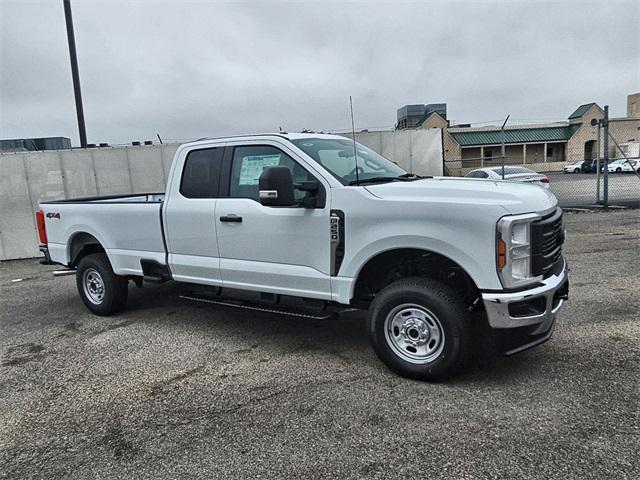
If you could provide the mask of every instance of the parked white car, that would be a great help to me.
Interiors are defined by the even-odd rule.
[[[636,159],[618,159],[608,163],[608,172],[611,173],[634,172],[640,168],[640,160]]]
[[[504,180],[518,182],[533,183],[548,189],[550,180],[546,175],[538,173],[524,167],[514,166],[504,166]],[[476,178],[494,180],[502,180],[502,167],[488,167],[474,170],[466,174],[465,177],[472,178]]]
[[[565,173],[581,173],[582,169],[583,160],[580,160],[580,161],[567,165],[564,166],[563,169]]]
[[[36,216],[44,263],[59,263],[69,268],[57,274],[75,274],[79,295],[89,310],[99,315],[112,315],[126,306],[130,281],[138,285],[173,280],[195,288],[186,298],[211,304],[310,318],[323,318],[331,311],[362,309],[368,312],[367,332],[375,352],[388,367],[407,377],[436,381],[452,374],[464,364],[481,325],[493,334],[500,351],[511,355],[540,344],[551,338],[557,316],[568,295],[568,270],[562,255],[564,232],[562,212],[553,193],[535,186],[447,177],[422,177],[406,171],[370,149],[340,136],[308,134],[272,134],[202,140],[180,146],[175,154],[165,192],[42,202]],[[229,289],[259,292],[269,306],[230,301],[220,296]],[[286,311],[279,296],[301,297],[302,302],[316,309],[317,313]]]

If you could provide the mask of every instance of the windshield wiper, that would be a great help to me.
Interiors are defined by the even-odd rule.
[[[408,173],[401,175],[397,178],[405,179],[409,181],[417,180],[421,179],[430,178],[434,178],[431,176],[423,176],[412,173]]]
[[[359,185],[367,183],[381,183],[397,181],[412,181],[422,179],[428,177],[425,177],[410,173],[406,173],[396,177],[384,176],[368,178],[350,181],[347,185]]]
[[[401,181],[405,180],[398,177],[381,176],[379,177],[374,177],[356,180],[350,181],[347,185],[359,185],[367,183],[380,183],[396,181]]]

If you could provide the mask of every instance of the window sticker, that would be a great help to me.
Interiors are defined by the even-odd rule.
[[[246,156],[242,158],[241,168],[239,178],[239,185],[258,185],[259,178],[262,173],[264,168],[272,166],[278,166],[280,163],[280,159],[281,155],[278,154],[274,155],[260,155]]]

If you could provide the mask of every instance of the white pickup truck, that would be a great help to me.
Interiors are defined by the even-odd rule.
[[[191,298],[237,306],[243,303],[220,301],[222,292],[241,290],[257,292],[273,304],[247,303],[245,307],[292,314],[278,300],[295,300],[329,312],[338,309],[368,309],[368,332],[375,352],[386,365],[403,376],[428,380],[442,379],[456,372],[467,359],[479,327],[492,334],[502,354],[514,354],[550,339],[557,315],[568,295],[568,270],[562,255],[564,229],[561,211],[553,194],[538,186],[512,182],[463,178],[427,178],[413,175],[368,148],[341,136],[313,134],[269,134],[203,140],[179,146],[173,161],[166,192],[42,202],[36,219],[45,262],[62,264],[75,271],[79,295],[90,310],[99,315],[110,315],[125,307],[129,283],[175,281],[206,286],[214,295],[194,294]]]

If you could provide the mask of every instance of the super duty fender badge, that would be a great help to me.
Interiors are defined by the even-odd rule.
[[[60,213],[58,212],[48,212],[46,215],[47,218],[53,218],[60,219]]]
[[[331,210],[330,219],[330,246],[331,250],[330,267],[331,275],[335,277],[338,273],[344,256],[345,245],[344,232],[344,213],[339,210]]]

